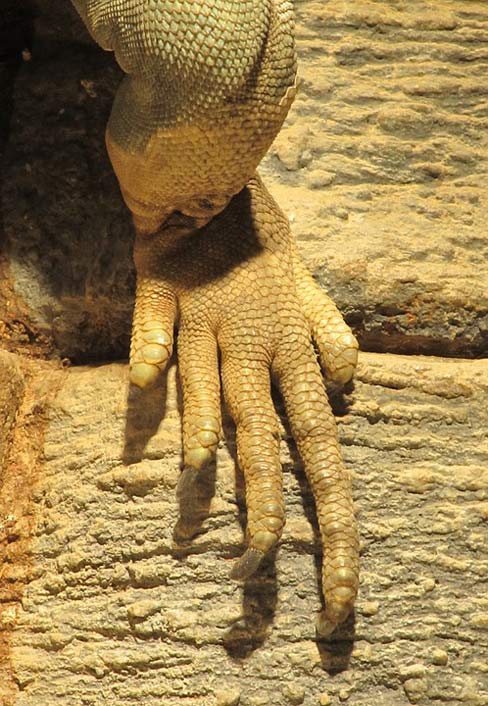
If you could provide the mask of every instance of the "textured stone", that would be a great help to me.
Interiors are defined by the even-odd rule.
[[[405,681],[404,685],[404,689],[410,703],[417,704],[424,697],[427,691],[428,687],[427,681],[425,679],[415,678],[410,678]]]
[[[292,683],[285,686],[283,690],[283,693],[289,703],[298,706],[304,702],[305,696],[305,691],[303,687],[296,685]]]
[[[432,663],[438,666],[445,666],[448,662],[448,653],[444,650],[438,648],[434,648],[432,652]]]
[[[487,62],[484,40],[488,17],[486,2],[441,2],[381,3],[371,0],[351,2],[305,2],[297,4],[301,89],[290,116],[262,168],[271,177],[274,195],[292,217],[302,254],[358,333],[363,348],[404,352],[427,352],[442,355],[486,354],[488,347],[488,241],[485,236],[484,214],[488,205],[484,185],[488,154],[486,85],[478,80]]]
[[[237,706],[240,701],[240,693],[238,689],[229,689],[216,692],[216,706]]]
[[[132,234],[128,216],[122,204],[119,190],[106,155],[104,133],[113,94],[121,76],[110,55],[97,49],[86,33],[70,4],[54,0],[40,1],[32,58],[22,66],[8,92],[12,107],[8,142],[3,163],[1,231],[6,231],[8,261],[3,268],[4,280],[0,286],[0,317],[5,323],[2,339],[3,346],[14,350],[35,348],[37,353],[52,355],[53,350],[73,360],[113,358],[127,355],[134,281],[131,258]]]
[[[310,492],[285,442],[282,449],[288,522],[277,556],[243,587],[228,580],[231,565],[243,549],[242,482],[235,470],[233,431],[226,420],[227,447],[219,448],[217,468],[195,497],[203,526],[193,541],[177,545],[172,532],[190,508],[177,506],[176,489],[180,464],[180,425],[174,366],[170,371],[165,400],[158,389],[148,395],[128,395],[126,366],[116,365],[54,372],[63,379],[58,394],[47,403],[40,459],[23,514],[31,519],[29,585],[12,604],[15,610],[5,627],[12,633],[11,659],[17,685],[16,706],[79,706],[82,697],[92,706],[132,703],[211,706],[219,699],[239,693],[240,703],[289,704],[302,693],[305,706],[319,703],[325,692],[332,703],[395,705],[411,703],[487,704],[486,674],[480,656],[488,651],[487,598],[480,589],[487,574],[488,442],[488,378],[484,361],[466,361],[362,353],[354,391],[335,403],[345,461],[352,472],[362,540],[361,589],[354,623],[348,622],[329,642],[316,642],[314,616],[320,606],[316,562],[319,550]],[[23,557],[9,563],[10,575],[22,574]],[[20,456],[25,439],[15,438],[11,459]]]
[[[43,447],[46,413],[50,398],[57,396],[57,371],[55,365],[37,364],[34,376],[32,367],[24,360],[25,377],[21,372],[19,361],[4,352],[0,352],[0,396],[2,415],[2,442],[0,464],[0,701],[3,706],[12,706],[15,686],[11,660],[11,632],[18,619],[20,603],[25,587],[35,573],[31,564],[30,549],[35,519],[31,511],[32,491],[39,470]]]
[[[4,351],[0,350],[0,470],[3,464],[8,443],[15,418],[24,390],[24,378],[18,360],[15,356],[9,354]]]
[[[331,698],[329,694],[325,692],[324,692],[319,696],[318,703],[322,706],[330,706],[331,702]]]

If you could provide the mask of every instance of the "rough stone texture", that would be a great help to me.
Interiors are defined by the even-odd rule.
[[[319,607],[317,567],[318,546],[309,490],[283,442],[288,523],[276,558],[242,589],[227,579],[233,559],[242,552],[242,481],[236,477],[233,456],[223,447],[219,452],[217,470],[180,514],[175,492],[179,469],[179,419],[174,367],[164,396],[157,390],[148,397],[131,394],[127,418],[127,368],[120,365],[66,371],[57,397],[48,404],[41,465],[33,485],[30,511],[35,528],[31,548],[30,582],[22,600],[13,637],[12,661],[19,690],[15,706],[54,706],[156,704],[316,705],[320,703],[393,706],[411,703],[488,705],[488,603],[485,589],[488,566],[488,444],[486,440],[488,384],[484,362],[362,354],[354,392],[338,407],[343,453],[352,472],[362,535],[362,585],[354,624],[344,627],[331,643],[316,643],[313,625],[314,613]],[[174,545],[173,529],[192,509],[196,517],[211,503],[200,535],[187,545]],[[232,431],[227,424],[228,446],[233,449]]]
[[[133,302],[132,237],[131,225],[106,153],[104,135],[113,95],[122,75],[110,54],[97,49],[69,2],[43,0],[39,3],[32,59],[24,63],[15,80],[11,124],[3,171],[2,205],[4,228],[8,243],[8,262],[4,269],[15,295],[1,291],[2,317],[7,323],[2,345],[12,349],[36,347],[36,352],[52,356],[53,350],[77,362],[82,359],[97,360],[127,356]]]
[[[15,356],[0,350],[0,702],[3,706],[3,697],[12,685],[10,657],[10,629],[15,612],[12,608],[12,595],[5,587],[6,528],[12,525],[12,512],[15,508],[10,504],[4,504],[4,498],[8,495],[9,475],[6,469],[6,460],[10,443],[13,435],[15,423],[24,392],[24,377],[18,360]],[[17,592],[14,599],[18,602],[20,596]],[[21,480],[16,487],[22,486]]]
[[[56,396],[59,378],[59,372],[54,364],[37,363],[34,370],[24,360],[25,376],[20,371],[19,361],[3,351],[0,356],[0,377],[2,384],[0,396],[5,395],[5,402],[2,406],[2,430],[7,441],[3,446],[0,461],[0,705],[11,706],[15,692],[15,685],[11,659],[11,631],[16,622],[20,602],[26,585],[32,577],[30,546],[36,520],[31,500],[31,491],[39,470],[44,447],[45,414],[50,400]]]
[[[470,356],[485,356],[488,349],[488,247],[485,233],[487,153],[487,87],[482,78],[488,69],[488,6],[482,2],[386,2],[375,0],[348,2],[307,0],[296,3],[301,90],[288,122],[261,168],[268,184],[291,218],[303,254],[368,349]],[[132,303],[131,228],[104,150],[103,131],[120,73],[110,56],[94,46],[66,1],[38,0],[39,15],[32,61],[25,63],[15,82],[14,108],[4,170],[3,203],[5,229],[10,241],[8,279],[16,294],[3,303],[4,345],[15,349],[24,341],[52,355],[53,348],[76,362],[126,356]]]
[[[24,389],[24,381],[22,372],[17,357],[0,350],[0,470],[3,464],[12,428],[20,401],[21,401]]]
[[[303,254],[358,333],[363,348],[407,352],[427,352],[442,355],[486,354],[488,347],[488,241],[485,228],[488,140],[487,83],[479,79],[488,69],[488,6],[481,2],[388,2],[373,0],[338,2],[297,2],[301,89],[286,129],[279,134],[265,168],[272,172],[277,200],[287,206]]]

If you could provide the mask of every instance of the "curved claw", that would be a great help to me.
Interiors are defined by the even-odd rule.
[[[259,566],[265,555],[265,552],[250,546],[236,562],[231,570],[230,577],[235,580],[241,581],[246,580],[252,575],[253,575]]]
[[[208,515],[210,501],[213,494],[213,489],[205,485],[205,474],[198,469],[187,466],[182,470],[178,483],[176,493],[180,507],[180,516],[173,532],[173,538],[178,543],[186,543],[190,541],[197,535],[205,531],[203,524]]]
[[[326,614],[326,610],[321,610],[317,615],[316,621],[315,623],[316,631],[319,637],[325,638],[329,637],[333,633],[337,626],[338,622],[330,619]]]
[[[176,493],[178,499],[179,498],[186,497],[192,493],[195,487],[197,480],[199,471],[195,468],[187,466],[182,470],[180,477],[178,481]]]
[[[135,385],[141,389],[145,389],[151,387],[156,383],[160,376],[162,371],[156,365],[147,363],[137,363],[130,366],[129,379],[132,384]]]
[[[355,593],[349,586],[344,585],[338,586],[329,594],[329,599],[324,610],[320,611],[317,616],[316,623],[316,629],[318,634],[322,637],[329,637],[339,625],[344,622],[351,613],[354,605]]]

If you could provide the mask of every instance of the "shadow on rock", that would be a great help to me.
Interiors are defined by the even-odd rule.
[[[0,15],[0,167],[0,193],[3,193],[3,187],[5,176],[5,151],[9,138],[14,107],[14,93],[16,77],[24,61],[29,59],[32,46],[34,31],[34,7],[27,0],[19,7],[18,0],[3,0]],[[8,279],[8,263],[6,255],[6,240],[4,223],[3,204],[0,204],[0,314],[2,334],[2,339],[10,339],[15,323],[10,320],[16,318],[16,312],[12,312],[13,306],[13,298]]]
[[[175,542],[174,553],[178,556],[187,555],[192,538],[205,531],[203,525],[209,514],[211,502],[215,494],[216,474],[216,464],[212,463],[200,471],[188,467],[183,468],[178,485],[177,494],[179,505],[179,519],[174,529],[173,536]]]
[[[151,438],[155,435],[165,415],[167,395],[167,376],[163,375],[156,385],[150,389],[142,390],[130,384],[127,399],[127,406],[125,430],[124,434],[125,440],[122,456],[123,465],[130,465],[141,461],[146,447]]]
[[[231,658],[237,661],[244,660],[265,643],[274,619],[277,602],[277,583],[275,561],[275,554],[273,550],[263,561],[254,576],[244,582],[243,596],[242,619],[233,626],[224,637],[223,644],[225,649]]]
[[[230,657],[238,661],[246,659],[254,651],[264,644],[274,620],[276,610],[278,589],[275,564],[276,558],[276,549],[265,557],[255,573],[243,582],[242,617],[228,632],[224,638],[223,645]],[[224,424],[226,445],[233,459],[235,471],[235,495],[239,510],[239,520],[245,537],[247,522],[247,510],[245,498],[245,482],[243,474],[238,464],[235,428],[232,422],[228,416],[224,416]],[[246,551],[243,545],[242,552]]]
[[[54,7],[52,16],[39,16],[31,60],[23,63],[15,78],[15,104],[11,101],[12,77],[5,84],[7,112],[2,101],[2,132],[10,125],[3,167],[2,197],[4,229],[7,242],[9,284],[26,313],[26,323],[52,342],[61,356],[82,363],[121,358],[127,354],[133,301],[134,277],[131,254],[133,237],[129,214],[123,203],[105,148],[104,133],[113,98],[121,73],[110,54],[102,51],[90,40],[74,10],[70,8],[69,21],[80,37],[60,40],[56,33],[59,12]],[[21,34],[17,45],[26,43]]]
[[[355,617],[353,613],[347,620],[334,631],[333,635],[326,639],[318,637],[316,640],[322,667],[331,677],[349,669],[355,637]]]

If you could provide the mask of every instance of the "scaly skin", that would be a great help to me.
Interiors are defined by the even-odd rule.
[[[334,304],[318,287],[298,257],[286,219],[254,172],[279,129],[294,98],[296,69],[291,2],[281,0],[72,0],[96,42],[113,52],[127,74],[117,94],[106,134],[108,151],[136,229],[135,260],[138,280],[130,358],[132,382],[142,387],[155,383],[172,353],[174,324],[178,321],[178,360],[184,395],[183,432],[185,470],[181,482],[183,486],[214,457],[221,431],[219,357],[224,396],[237,428],[238,458],[246,479],[249,547],[232,571],[235,579],[248,577],[279,539],[285,522],[277,419],[269,391],[272,377],[281,389],[291,427],[315,497],[323,547],[323,588],[326,606],[318,622],[319,631],[327,635],[351,612],[358,587],[358,542],[351,497],[350,479],[340,457],[336,430],[312,342],[313,337],[326,375],[343,384],[353,376],[358,345]]]

